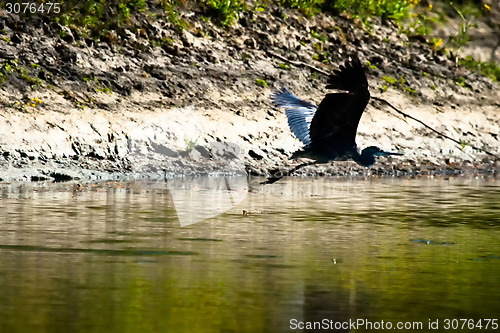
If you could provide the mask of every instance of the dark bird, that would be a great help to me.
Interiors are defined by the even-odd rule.
[[[350,159],[365,167],[372,166],[376,161],[375,156],[404,155],[399,153],[385,151],[373,145],[360,151],[355,140],[358,124],[370,98],[367,79],[359,59],[355,54],[329,76],[326,88],[340,90],[344,92],[328,93],[318,107],[296,97],[285,87],[275,91],[271,98],[275,106],[285,108],[289,126],[294,135],[306,146],[302,149],[292,154],[292,158],[311,158],[313,162],[301,164],[288,172],[289,174],[304,166],[319,163],[326,163],[330,161],[344,161]],[[283,177],[274,174],[264,184],[274,183]]]

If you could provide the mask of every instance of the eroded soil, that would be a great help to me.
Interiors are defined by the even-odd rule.
[[[0,61],[18,62],[0,89],[0,177],[3,181],[84,178],[109,178],[136,175],[156,176],[226,171],[230,170],[262,175],[274,168],[290,166],[289,155],[301,146],[288,129],[284,112],[272,107],[269,98],[274,89],[285,86],[300,98],[318,105],[325,93],[326,74],[349,55],[355,51],[366,66],[372,96],[383,98],[402,111],[421,120],[435,129],[463,143],[459,145],[438,135],[422,125],[395,112],[386,105],[372,100],[361,120],[357,140],[359,146],[377,145],[386,150],[404,152],[404,156],[379,160],[374,167],[367,169],[350,162],[336,162],[326,166],[312,167],[304,171],[338,175],[375,173],[494,172],[500,165],[496,156],[500,156],[499,127],[500,85],[478,73],[459,67],[445,56],[436,54],[425,41],[398,33],[397,27],[389,22],[373,22],[371,30],[348,18],[319,15],[309,18],[277,7],[266,12],[255,12],[241,19],[231,28],[224,29],[189,12],[183,13],[192,23],[188,29],[179,31],[163,20],[145,22],[143,31],[136,33],[121,28],[107,41],[87,40],[70,29],[42,21],[21,22],[14,16],[0,11]],[[167,41],[161,44],[150,43],[151,39]],[[59,33],[65,28],[64,39]]]

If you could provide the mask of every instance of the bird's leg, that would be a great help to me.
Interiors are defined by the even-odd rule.
[[[289,175],[303,167],[315,164],[317,163],[316,161],[312,161],[312,162],[303,163],[294,167],[286,172],[287,173],[282,173],[281,170],[277,169],[271,170],[271,177],[270,177],[265,181],[260,183],[261,185],[272,184],[283,178],[284,176]]]

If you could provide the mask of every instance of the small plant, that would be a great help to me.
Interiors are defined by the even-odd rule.
[[[416,94],[417,92],[416,90],[412,88],[407,85],[402,85],[402,86],[404,90],[405,91],[410,94]]]
[[[61,1],[61,11],[52,15],[52,20],[64,26],[71,26],[78,30],[85,37],[96,39],[105,36],[110,31],[114,31],[117,27],[124,26],[132,26],[131,19],[132,14],[143,12],[147,10],[148,8],[145,0],[117,0],[113,1],[97,0],[82,0],[80,1]],[[60,30],[60,37],[65,37],[65,32]]]
[[[289,70],[291,69],[290,65],[282,63],[278,65],[278,68],[285,70]]]
[[[457,13],[462,21],[456,36],[450,38],[450,42],[454,43],[456,45],[455,56],[455,61],[458,62],[458,56],[462,48],[466,43],[470,41],[469,29],[477,27],[477,24],[471,22],[476,19],[476,15],[471,8],[461,10],[455,6],[451,1],[450,4]]]
[[[245,9],[245,5],[243,0],[203,0],[202,2],[207,6],[215,17],[220,20],[223,25],[230,26],[235,20],[239,18],[241,12]]]
[[[267,5],[264,3],[258,0],[255,0],[254,6],[252,11],[263,12],[267,9]]]
[[[433,52],[443,51],[443,53],[446,52],[446,48],[444,48],[443,43],[442,37],[438,39],[434,37],[432,39],[431,45]]]
[[[408,35],[427,36],[431,34],[433,29],[432,26],[432,22],[436,20],[426,13],[414,13],[413,15],[409,15],[405,23],[408,24],[400,24],[400,31]]]
[[[339,0],[335,1],[325,1],[325,7],[333,12],[340,13],[344,12],[362,18],[377,16],[382,18],[382,20],[390,19],[395,21],[400,22],[409,17],[410,10],[419,4],[420,0],[369,0],[365,1],[355,0]]]
[[[24,103],[19,102],[14,103],[13,107],[14,107],[18,110],[25,113],[30,113],[31,108],[32,109],[37,109],[35,108],[43,103],[40,99],[36,98],[31,98],[28,102]]]
[[[194,149],[196,145],[198,140],[199,140],[199,135],[195,140],[186,138],[186,136],[184,139],[186,147],[186,152],[189,153]]]
[[[329,37],[322,35],[314,30],[311,30],[311,36],[323,42],[325,42],[329,39],[327,38]]]
[[[390,76],[383,76],[382,79],[384,81],[390,85],[396,85],[398,82],[399,81],[395,78]]]
[[[323,52],[313,55],[313,59],[320,62],[327,63],[328,63],[328,53],[326,52]]]
[[[30,104],[28,103],[25,104],[20,102],[16,102],[13,106],[15,108],[19,111],[25,113],[30,113],[29,108],[30,108]]]
[[[285,6],[291,8],[300,10],[303,13],[307,16],[309,16],[313,15],[318,12],[323,4],[324,4],[325,0],[281,0],[280,2],[282,6]]]
[[[41,105],[43,102],[39,99],[35,97],[36,98],[33,98],[31,99],[32,103],[33,104],[37,103]],[[37,105],[32,105],[32,106],[36,106]]]
[[[261,87],[263,88],[268,87],[268,83],[263,79],[257,79],[255,82],[256,85]]]
[[[31,89],[35,89],[37,86],[41,86],[43,83],[43,81],[41,79],[34,77],[31,76],[23,72],[22,71],[21,76],[28,84],[30,84]]]
[[[471,70],[475,71],[479,71],[485,76],[491,79],[496,82],[500,82],[500,66],[493,62],[481,62],[477,61],[471,56],[466,56],[468,57],[459,59],[459,64]]]
[[[104,85],[96,78],[94,78],[93,81],[93,83],[96,85],[93,87],[94,91],[99,92],[106,93],[112,95],[112,90],[108,87]],[[84,77],[83,79],[86,83],[90,84],[88,83],[92,82],[91,79],[86,77]]]
[[[460,87],[465,87],[466,83],[466,79],[463,77],[457,77],[455,80],[455,82],[456,84],[462,86]]]
[[[316,49],[318,51],[322,51],[324,50],[323,43],[321,42],[317,42],[313,44],[314,49]]]
[[[383,92],[387,91],[388,87],[390,86],[401,89],[406,92],[410,94],[415,94],[417,90],[415,90],[409,86],[406,80],[402,77],[399,80],[391,76],[383,76],[382,79],[386,84],[382,85],[380,88],[381,92]]]
[[[251,58],[251,57],[248,53],[244,53],[244,51],[241,55],[241,60],[244,62],[246,62],[250,60]]]
[[[106,87],[102,87],[94,89],[98,92],[106,93],[110,95],[112,95],[112,90],[110,88]]]
[[[16,60],[12,61],[6,60],[4,62],[0,64],[0,85],[4,83],[7,80],[9,75],[17,71],[17,65],[18,61]]]
[[[30,73],[26,68],[18,66],[18,60],[6,60],[2,63],[0,63],[0,85],[7,81],[10,75],[16,75],[21,78],[29,84],[32,89],[34,89],[38,86],[42,85],[43,81],[41,79],[29,75]],[[37,64],[32,64],[32,68],[35,70],[41,67]]]
[[[455,84],[456,84],[462,87],[466,88],[470,90],[472,90],[472,86],[468,83],[466,78],[464,77],[459,76],[454,79]]]
[[[379,69],[378,68],[378,67],[370,62],[371,61],[367,61],[366,64],[367,67],[373,70]]]
[[[182,18],[177,9],[179,5],[180,5],[179,0],[161,0],[160,3],[163,8],[165,11],[167,18],[167,20],[173,24],[178,30],[182,30],[187,28],[187,24],[185,20],[183,19]]]

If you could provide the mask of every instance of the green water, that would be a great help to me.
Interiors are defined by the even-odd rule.
[[[338,323],[360,320],[389,323],[422,323],[422,328],[391,330],[395,332],[470,332],[500,331],[490,326],[485,330],[486,319],[500,320],[500,183],[492,177],[458,178],[427,178],[309,179],[287,180],[263,187],[253,180],[244,200],[222,215],[185,227],[180,227],[171,193],[165,183],[104,183],[79,186],[75,184],[0,184],[0,332],[294,332],[299,322],[319,322],[325,319]],[[445,327],[447,319],[470,319],[471,327],[454,330]],[[365,332],[376,331],[365,326],[347,328],[338,331]],[[438,324],[438,330],[429,330],[429,320]],[[464,322],[454,322],[461,328]]]

